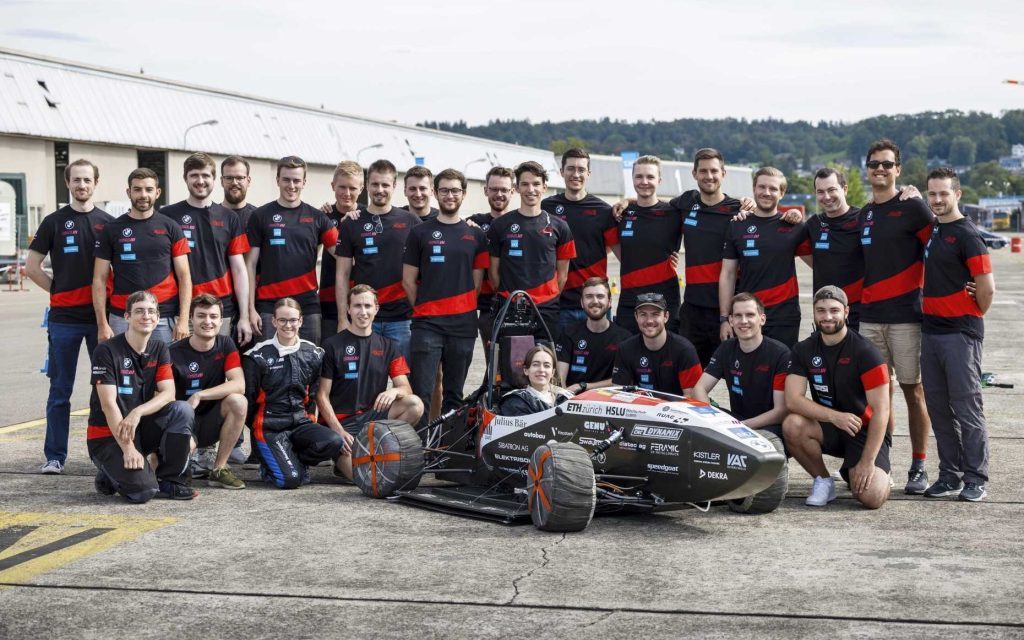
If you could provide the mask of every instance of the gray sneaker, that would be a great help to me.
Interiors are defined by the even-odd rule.
[[[244,464],[248,458],[248,454],[246,454],[240,446],[234,447],[229,455],[228,462],[231,464]]]
[[[196,450],[193,454],[191,462],[192,478],[203,478],[208,476],[215,466],[216,456],[216,451],[214,447],[205,447]]]
[[[39,473],[47,475],[54,475],[61,474],[63,470],[63,466],[61,462],[57,460],[49,460],[39,468]]]
[[[910,495],[923,495],[929,483],[927,473],[923,467],[918,468],[912,468],[908,473],[908,480],[904,490],[905,494]]]
[[[963,483],[957,479],[956,484],[941,480],[938,480],[925,490],[924,496],[933,498],[942,497],[958,496],[964,488]]]
[[[959,495],[959,500],[964,501],[977,502],[983,500],[987,494],[985,484],[981,483],[967,482]]]

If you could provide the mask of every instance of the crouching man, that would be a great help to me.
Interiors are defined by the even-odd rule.
[[[849,486],[855,499],[867,508],[878,509],[889,498],[891,437],[887,432],[889,406],[889,377],[887,363],[877,348],[869,341],[846,326],[849,310],[847,298],[842,289],[830,285],[820,288],[813,297],[813,309],[816,331],[793,348],[790,368],[785,387],[785,401],[790,413],[783,422],[784,438],[788,451],[814,479],[812,490],[805,503],[810,506],[824,506],[835,499],[835,485],[822,459],[822,453],[844,459],[839,472]],[[811,381],[811,399],[806,398],[807,382]]]
[[[176,500],[191,500],[199,494],[187,486],[189,454],[194,443],[190,435],[195,413],[188,403],[175,400],[175,391],[169,350],[165,342],[149,340],[161,317],[156,297],[147,291],[137,291],[128,297],[124,314],[128,327],[126,331],[98,345],[92,357],[92,392],[87,432],[89,455],[98,469],[94,485],[99,493],[107,495],[118,493],[132,503],[145,503],[156,495]],[[146,456],[155,452],[159,463],[154,473]]]
[[[210,294],[200,294],[191,300],[190,319],[193,330],[192,336],[172,343],[170,349],[177,399],[187,401],[196,414],[193,435],[200,450],[218,444],[216,455],[202,455],[193,466],[193,476],[206,475],[208,486],[242,490],[246,486],[227,466],[229,456],[242,431],[247,409],[243,372],[237,347],[229,336],[220,335],[223,322],[223,302]],[[205,451],[213,454],[212,448]]]
[[[253,435],[252,441],[260,461],[260,478],[282,489],[294,489],[309,482],[308,467],[327,460],[336,461],[343,446],[342,436],[315,421],[315,401],[324,351],[310,341],[298,338],[303,319],[302,306],[293,298],[283,298],[276,302],[271,320],[275,333],[271,339],[257,344],[245,354],[243,369]]]

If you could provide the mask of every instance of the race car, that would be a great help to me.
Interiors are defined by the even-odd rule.
[[[782,444],[772,433],[753,431],[724,411],[697,400],[635,387],[616,387],[586,391],[555,407],[530,415],[504,416],[501,409],[503,393],[522,384],[522,355],[547,328],[526,292],[514,292],[501,309],[495,321],[491,356],[484,384],[457,409],[446,413],[420,431],[400,421],[383,420],[367,422],[353,444],[354,481],[366,496],[389,498],[440,511],[513,523],[529,518],[538,529],[561,532],[584,530],[596,513],[654,512],[692,508],[706,510],[715,502],[725,502],[732,511],[753,514],[773,512],[783,501],[788,487],[788,467]],[[421,477],[429,472],[448,483],[419,487]]]

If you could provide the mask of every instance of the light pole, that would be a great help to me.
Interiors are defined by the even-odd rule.
[[[215,119],[211,119],[206,121],[194,124],[186,128],[183,135],[183,149],[188,150],[187,142],[187,138],[188,134],[192,129],[203,126],[215,126],[219,124],[219,121]]]
[[[363,152],[375,149],[379,149],[385,146],[381,143],[377,143],[363,148],[357,151],[356,158],[356,162],[359,163],[359,158]]]
[[[475,159],[465,164],[463,171],[464,175],[467,171],[469,166],[478,163],[486,162],[490,162],[489,158],[484,157],[482,158]]]

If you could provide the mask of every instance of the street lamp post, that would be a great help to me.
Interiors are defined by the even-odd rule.
[[[381,143],[377,143],[360,149],[357,151],[356,158],[356,162],[359,163],[359,159],[362,153],[370,150],[382,148],[384,145]]]
[[[474,164],[479,163],[486,162],[490,162],[489,158],[484,157],[482,158],[474,159],[464,165],[463,173],[466,173],[468,171],[468,167]]]
[[[215,126],[219,124],[219,121],[215,119],[211,119],[209,120],[191,125],[185,129],[183,136],[183,149],[188,150],[187,142],[187,138],[188,134],[192,129],[203,126]]]

